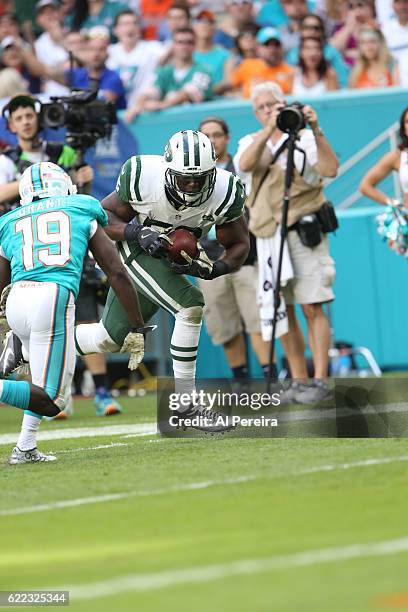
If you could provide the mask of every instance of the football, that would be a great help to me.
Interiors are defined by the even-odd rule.
[[[183,250],[194,259],[198,256],[197,239],[193,233],[185,229],[177,229],[167,234],[173,243],[168,249],[167,256],[170,261],[181,264],[185,264],[187,263],[180,253]]]

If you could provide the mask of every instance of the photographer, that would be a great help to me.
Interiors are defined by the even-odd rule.
[[[41,103],[29,95],[17,95],[10,100],[3,110],[3,115],[6,119],[8,129],[17,136],[17,146],[8,148],[0,157],[0,215],[18,205],[19,199],[18,179],[26,168],[33,163],[41,161],[51,161],[70,171],[73,180],[81,189],[93,179],[93,169],[89,166],[84,166],[73,172],[76,160],[76,152],[70,147],[61,143],[44,141],[40,137],[41,128],[40,117]]]
[[[3,110],[3,116],[6,118],[8,129],[17,136],[17,146],[6,149],[4,153],[0,155],[0,215],[19,205],[19,192],[18,181],[25,169],[34,163],[42,161],[50,161],[56,163],[69,172],[74,183],[78,186],[78,190],[84,193],[89,192],[93,175],[93,170],[88,164],[74,170],[77,160],[77,152],[69,146],[62,143],[45,141],[40,137],[41,129],[41,102],[28,95],[18,95],[11,99]],[[107,375],[105,359],[103,355],[92,355],[85,358],[86,365],[91,372],[94,380],[96,391],[95,401],[97,414],[102,416],[121,412],[121,408],[111,397],[107,389]],[[82,278],[77,304],[76,317],[78,322],[93,322],[99,320],[97,306],[98,302],[97,289],[93,284],[94,274],[88,274],[85,264],[85,274]],[[65,413],[60,413],[62,419]]]
[[[295,169],[290,194],[287,241],[289,258],[293,271],[293,277],[281,290],[286,303],[289,332],[282,337],[283,344],[290,366],[292,378],[297,379],[286,392],[286,400],[302,403],[311,403],[327,398],[328,391],[325,381],[328,370],[328,352],[330,345],[330,327],[322,307],[324,303],[334,299],[332,285],[335,275],[334,263],[329,254],[327,237],[322,231],[316,212],[322,209],[325,202],[321,177],[335,177],[338,169],[338,160],[319,125],[316,113],[312,107],[306,105],[300,110],[291,111],[291,117],[298,115],[300,123],[309,124],[311,130],[299,129],[297,146],[304,154],[297,150],[294,156]],[[262,124],[262,129],[241,139],[234,161],[235,168],[246,184],[249,197],[247,204],[250,211],[249,227],[262,244],[262,239],[273,240],[281,218],[287,155],[284,150],[274,159],[275,155],[288,138],[288,134],[277,127],[277,119],[285,105],[281,89],[275,83],[265,82],[254,87],[251,97],[256,118]],[[307,322],[309,344],[313,359],[315,379],[310,386],[306,384],[307,374],[304,339],[295,315],[294,305],[300,303]],[[263,263],[258,249],[260,272],[263,267],[272,267],[268,256]]]

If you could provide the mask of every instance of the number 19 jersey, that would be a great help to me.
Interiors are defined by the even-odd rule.
[[[84,258],[88,249],[88,242],[95,233],[98,223],[102,226],[106,226],[108,221],[107,215],[98,200],[90,196],[80,195],[69,195],[71,196],[46,198],[18,208],[0,217],[0,255],[10,261],[12,283],[25,280],[56,283],[72,291],[76,299],[78,293]]]

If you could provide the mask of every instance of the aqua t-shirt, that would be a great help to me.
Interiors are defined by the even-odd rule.
[[[203,101],[209,100],[212,96],[212,78],[207,68],[194,62],[189,68],[181,70],[177,70],[173,65],[169,64],[158,68],[156,74],[155,86],[158,90],[163,99],[169,94],[183,89],[196,91],[200,93]]]
[[[0,217],[0,255],[11,261],[11,282],[24,281],[51,282],[56,283],[72,291],[76,299],[78,293],[84,258],[88,250],[88,242],[95,232],[98,223],[102,226],[107,226],[108,218],[99,201],[88,195],[71,195],[71,196],[46,198],[18,208]]]
[[[224,79],[224,66],[226,61],[232,57],[232,54],[226,49],[220,46],[216,45],[210,51],[204,52],[194,51],[193,56],[196,62],[206,67],[211,74],[214,83],[218,83]]]

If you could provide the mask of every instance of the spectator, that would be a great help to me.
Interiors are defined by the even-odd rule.
[[[188,7],[183,3],[174,2],[168,10],[165,21],[161,23],[158,33],[158,40],[171,44],[173,35],[174,32],[179,29],[190,26],[190,12]]]
[[[306,0],[281,0],[281,5],[288,20],[287,23],[281,25],[279,29],[281,36],[281,40],[285,53],[287,53],[292,49],[297,47],[300,42],[300,28],[303,18],[309,13],[308,5]]]
[[[224,48],[219,45],[215,45],[213,41],[214,40],[216,20],[214,13],[210,11],[201,11],[194,20],[193,28],[196,36],[196,46],[193,57],[196,62],[206,67],[212,76],[214,93],[219,94],[223,93],[225,84],[229,82],[235,65],[235,60],[232,54]]]
[[[36,22],[43,32],[37,39],[34,44],[36,55],[39,61],[51,69],[60,69],[68,59],[68,54],[64,46],[64,34],[59,14],[58,6],[54,0],[40,0],[36,6]],[[53,95],[55,96],[66,95],[69,93],[68,89],[52,79],[46,79],[43,85],[43,91],[49,96]]]
[[[394,172],[398,173],[400,187],[403,194],[403,199],[402,204],[408,208],[408,107],[405,108],[400,117],[399,134],[400,143],[396,150],[386,153],[374,167],[370,169],[363,179],[360,185],[360,191],[367,197],[382,205],[398,205],[402,203],[398,199],[393,199],[389,197],[381,190],[376,186]]]
[[[127,9],[126,4],[115,0],[75,0],[74,8],[72,13],[67,15],[66,24],[70,29],[77,30],[90,30],[96,26],[102,26],[107,27],[111,36],[114,22],[116,15],[123,10]]]
[[[155,111],[186,103],[198,103],[210,99],[212,95],[212,85],[211,76],[206,68],[193,61],[193,54],[195,43],[195,35],[192,28],[181,28],[174,33],[174,48],[172,61],[166,65],[158,68],[154,85],[140,97],[138,103],[129,109],[125,116],[126,120],[130,121],[142,111]]]
[[[226,19],[221,23],[220,28],[216,34],[214,40],[215,43],[223,46],[228,49],[232,50],[235,44],[235,40],[239,32],[250,27],[256,27],[254,15],[254,7],[251,0],[227,0],[227,6],[226,4],[227,14]]]
[[[231,79],[232,88],[239,89],[242,96],[247,98],[250,97],[252,87],[258,83],[267,80],[277,82],[286,95],[291,92],[293,83],[294,69],[283,61],[283,51],[279,31],[271,27],[261,28],[257,35],[257,58],[243,60],[233,72]]]
[[[307,372],[304,354],[304,339],[295,315],[294,305],[300,303],[307,322],[309,343],[313,359],[315,380],[311,386],[299,382],[293,383],[286,393],[285,400],[308,404],[328,397],[328,390],[325,381],[328,370],[328,353],[330,345],[330,327],[322,307],[324,303],[334,299],[332,288],[335,274],[334,263],[330,257],[327,236],[321,233],[315,213],[322,207],[325,201],[322,177],[336,177],[338,166],[337,158],[319,125],[316,113],[311,106],[304,106],[303,113],[306,121],[312,129],[300,131],[298,145],[307,155],[295,155],[295,166],[288,217],[288,231],[287,236],[288,252],[294,272],[293,277],[281,288],[285,300],[289,333],[282,336],[282,341],[290,366],[292,378],[307,380]],[[247,202],[250,214],[249,228],[257,238],[257,246],[260,276],[260,295],[264,306],[271,294],[263,283],[266,270],[275,270],[277,263],[271,259],[274,249],[272,244],[281,216],[285,177],[286,154],[281,155],[272,165],[273,156],[289,136],[277,128],[276,120],[284,101],[280,88],[274,83],[267,82],[255,86],[251,95],[255,115],[262,127],[260,131],[246,136],[239,141],[238,150],[234,158],[234,166],[246,185],[249,196]],[[299,222],[306,215],[314,224],[321,242],[314,241],[314,247],[304,245],[298,234]]]
[[[238,63],[245,59],[252,59],[257,57],[256,51],[257,47],[256,35],[259,29],[255,26],[248,26],[247,28],[238,33],[235,42],[235,50],[237,57]]]
[[[107,68],[106,63],[108,55],[109,35],[108,30],[104,28],[98,27],[90,30],[86,46],[86,62],[84,68],[79,68],[69,69],[65,71],[64,78],[65,82],[70,84],[72,87],[81,89],[86,88],[97,89],[99,97],[107,101],[115,102],[118,110],[126,108],[126,104],[125,89],[119,75],[113,70]]]
[[[40,93],[41,77],[47,76],[47,72],[46,67],[37,60],[30,46],[25,43],[21,38],[15,38],[11,36],[7,36],[0,42],[0,66],[4,68],[12,68],[18,72],[28,83],[29,91],[34,94]]]
[[[393,0],[394,19],[387,21],[383,27],[383,32],[389,48],[393,56],[398,62],[401,78],[401,85],[408,88],[408,0]]]
[[[325,59],[330,63],[332,67],[336,72],[339,83],[341,87],[346,87],[348,82],[349,72],[349,68],[345,62],[340,52],[334,47],[326,42],[325,29],[324,23],[320,16],[315,14],[308,14],[302,21],[300,29],[300,38],[317,37],[322,41]],[[290,51],[286,58],[288,63],[292,65],[297,65],[299,60],[299,47]]]
[[[20,35],[20,31],[18,21],[16,16],[12,13],[7,12],[0,16],[0,43],[6,36],[11,36],[17,39]]]
[[[280,29],[284,25],[288,24],[289,20],[288,16],[284,9],[282,0],[267,0],[266,2],[262,3],[256,15],[256,21],[259,26],[262,27],[272,26]],[[308,12],[314,12],[316,7],[317,2],[314,0],[307,0]],[[295,4],[297,0],[293,0]]]
[[[384,36],[380,30],[365,27],[361,29],[359,37],[359,54],[355,65],[350,76],[349,87],[354,88],[363,88],[384,87],[398,85],[400,80],[399,75],[398,65],[393,59],[387,47]]]
[[[173,0],[140,0],[140,13],[143,18],[144,37],[150,40],[157,39],[159,29],[164,22],[167,14],[173,4]]]
[[[250,336],[252,346],[265,375],[269,373],[269,343],[262,341],[259,313],[254,296],[256,289],[257,270],[256,265],[256,250],[255,237],[250,233],[250,251],[248,257],[239,270],[210,281],[199,279],[199,285],[205,299],[204,316],[207,329],[215,345],[222,345],[234,378],[242,380],[248,378],[248,369],[245,340],[243,332],[243,327]],[[217,167],[225,169],[231,172],[235,171],[231,156],[228,152],[228,144],[230,139],[228,126],[224,120],[218,117],[207,117],[200,122],[199,130],[208,136],[213,144],[217,160]],[[201,243],[207,254],[214,261],[222,255],[224,249],[215,238],[215,231],[211,230],[209,234]],[[276,370],[271,376],[276,379]]]
[[[128,105],[136,103],[142,92],[154,83],[154,72],[163,53],[163,46],[157,41],[147,41],[141,40],[141,25],[139,17],[132,10],[124,10],[115,17],[114,33],[118,40],[118,43],[111,45],[108,50],[108,57],[107,66],[118,73],[125,87]]]
[[[360,31],[363,26],[377,27],[375,5],[374,0],[350,0],[349,2],[347,15],[344,24],[340,26],[336,33],[332,37],[330,41],[332,45],[338,49],[342,53],[345,60],[349,65],[353,66],[358,54],[358,39]]]
[[[70,31],[65,34],[64,39],[64,44],[67,52],[72,54],[72,56],[74,63],[74,67],[83,67],[86,61],[86,55],[87,39],[86,34],[82,32]],[[70,69],[70,63],[71,62],[67,61],[65,67]]]
[[[335,90],[339,88],[337,77],[335,72],[325,58],[322,43],[319,39],[310,37],[311,38],[302,38],[300,48],[298,68],[296,68],[292,92],[294,96],[303,97],[323,95],[326,91]]]

